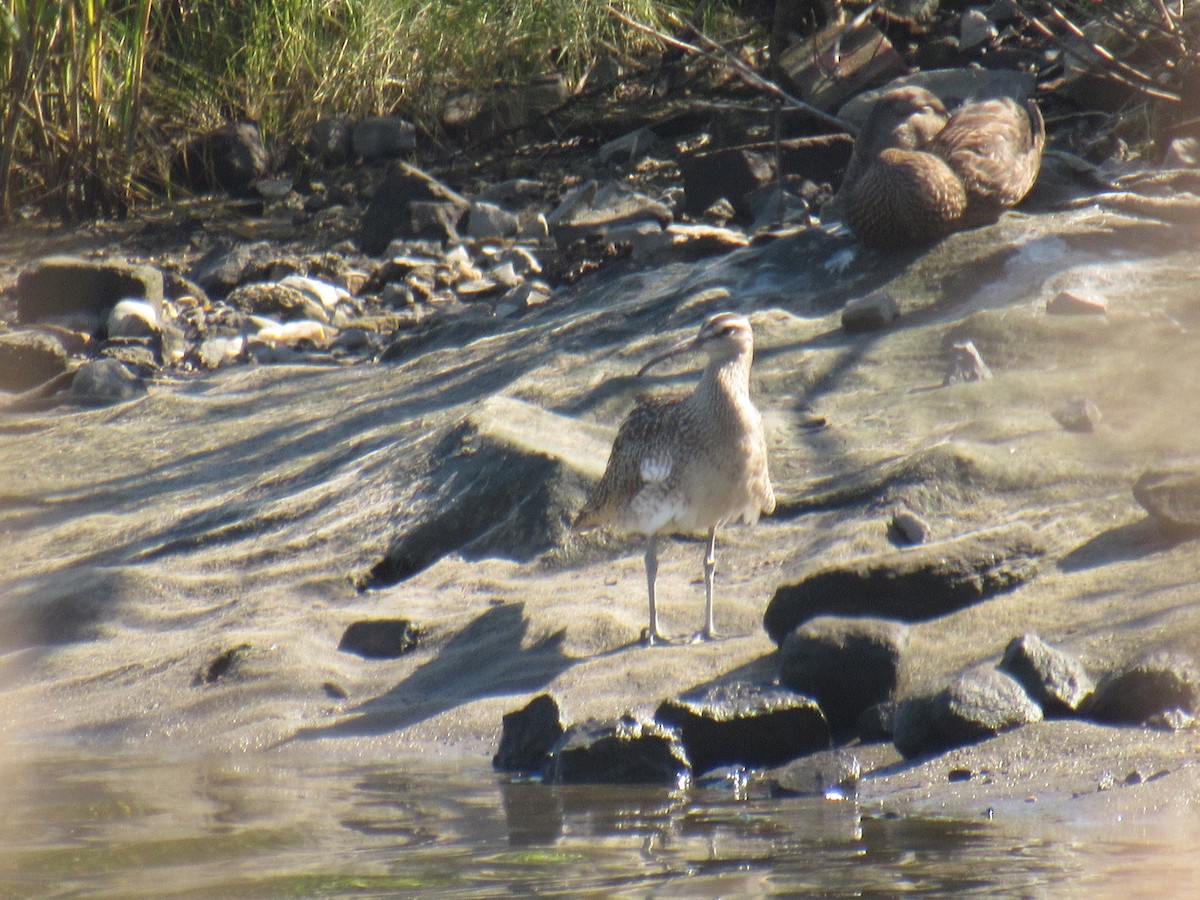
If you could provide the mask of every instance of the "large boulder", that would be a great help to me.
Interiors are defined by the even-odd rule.
[[[657,723],[623,717],[614,721],[591,721],[574,725],[567,729],[550,750],[543,773],[546,781],[556,784],[587,783],[655,784],[676,785],[690,776],[690,763],[677,731]]]
[[[1010,641],[1005,650],[999,668],[1014,677],[1041,707],[1046,718],[1075,715],[1092,694],[1096,684],[1079,660],[1058,648],[1048,645],[1037,634],[1025,634]]]
[[[471,203],[451,188],[419,169],[406,163],[398,163],[389,172],[371,199],[363,216],[358,242],[365,253],[372,255],[381,254],[395,237],[419,237],[428,227],[429,215],[428,204],[434,204],[456,222],[465,215]],[[414,211],[414,204],[424,204],[418,213]]]
[[[901,623],[887,620],[829,618],[821,617],[794,630],[784,641],[779,652],[780,682],[791,690],[815,698],[835,731],[844,732],[854,728],[860,716],[867,708],[892,698],[898,684],[902,655],[908,639],[908,628]]]
[[[254,186],[268,171],[269,156],[257,124],[244,121],[224,125],[190,141],[176,154],[171,164],[171,179],[197,193],[209,193],[223,191],[235,197],[252,197],[256,194]]]
[[[29,323],[53,319],[65,319],[77,322],[86,330],[97,330],[107,319],[114,306],[123,299],[142,300],[152,305],[161,317],[164,292],[162,272],[152,266],[131,264],[117,261],[95,261],[69,256],[53,256],[41,259],[24,270],[18,278],[15,290],[18,317],[23,322]]]
[[[1034,576],[1043,548],[1027,526],[1015,525],[869,556],[815,572],[800,581],[778,587],[764,615],[764,627],[773,640],[780,645],[797,626],[818,615],[870,616],[907,621],[922,621],[946,614],[1014,588]]]
[[[0,391],[21,392],[40,385],[66,371],[68,364],[68,355],[63,343],[53,335],[34,330],[24,330],[0,336]]]
[[[1138,478],[1133,487],[1134,498],[1166,532],[1185,537],[1200,534],[1200,468],[1178,468],[1172,469],[1147,471]]]
[[[1161,650],[1146,656],[1102,678],[1085,710],[1089,717],[1100,722],[1140,724],[1177,710],[1192,717],[1200,714],[1200,668],[1190,656]]]
[[[502,734],[497,752],[493,758],[493,767],[499,771],[532,773],[541,771],[546,764],[548,754],[564,733],[557,702],[549,694],[541,694],[529,702],[525,707],[505,714],[502,719]]]
[[[814,700],[774,686],[743,682],[715,686],[699,694],[663,701],[655,713],[655,720],[678,729],[694,771],[699,774],[723,765],[740,765],[750,767],[776,766],[802,755],[827,748],[831,739],[829,726],[820,708]]]
[[[939,753],[952,748],[980,741],[1010,729],[1042,720],[1042,711],[1017,682],[1008,675],[995,669],[983,668],[968,671],[958,676],[939,692],[906,700],[898,706],[894,723],[893,741],[900,753],[909,758]]]

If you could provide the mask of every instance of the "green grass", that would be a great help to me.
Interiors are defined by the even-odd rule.
[[[653,46],[652,39],[623,25],[594,0],[179,0],[0,0],[0,220],[31,204],[68,216],[119,212],[139,198],[139,176],[163,172],[169,151],[189,134],[241,115],[254,118],[272,140],[298,141],[316,118],[336,112],[354,115],[398,112],[434,129],[443,99],[452,92],[556,72],[575,79],[602,53],[637,53]],[[675,18],[690,11],[691,3],[659,0],[614,0],[612,5],[630,17],[670,29]]]

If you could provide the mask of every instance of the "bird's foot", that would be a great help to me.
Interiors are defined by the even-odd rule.
[[[647,646],[651,647],[670,646],[688,643],[689,639],[685,637],[668,637],[657,631],[652,631],[648,628],[641,631],[641,641]]]
[[[700,643],[715,640],[720,640],[723,636],[712,629],[706,628],[693,634],[689,639],[689,643]]]

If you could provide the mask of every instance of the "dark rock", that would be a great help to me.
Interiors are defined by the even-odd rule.
[[[887,291],[878,290],[864,297],[856,298],[847,303],[842,312],[841,321],[843,329],[849,332],[859,332],[877,330],[894,321],[900,314],[899,305]]]
[[[550,695],[543,694],[536,697],[521,709],[506,713],[502,720],[502,732],[498,750],[493,759],[493,767],[499,771],[512,772],[538,772],[542,770],[549,752],[564,733],[558,705]]]
[[[421,633],[419,627],[407,619],[376,619],[356,621],[350,624],[344,632],[337,649],[371,659],[394,659],[409,653],[418,646]]]
[[[835,749],[814,754],[791,762],[766,774],[767,781],[771,783],[776,794],[798,796],[813,795],[827,797],[833,794],[842,797],[852,797],[856,795],[863,768],[857,756],[844,750]]]
[[[584,185],[562,201],[547,218],[550,233],[561,247],[587,238],[604,238],[610,230],[637,222],[657,222],[661,228],[669,225],[673,219],[671,211],[665,204],[634,191],[619,183],[610,183],[600,187],[593,184]]]
[[[690,775],[690,766],[687,755],[676,731],[655,722],[639,721],[627,716],[615,721],[593,721],[571,725],[550,750],[543,773],[545,780],[555,784],[593,783],[639,783],[675,785]]]
[[[894,735],[895,718],[899,703],[895,701],[888,701],[870,706],[861,713],[856,724],[856,732],[861,742],[866,743],[884,741],[890,741]]]
[[[1052,412],[1053,417],[1066,431],[1085,433],[1093,432],[1102,419],[1101,413],[1097,405],[1089,399],[1082,397],[1076,397],[1056,407]]]
[[[250,122],[238,122],[225,125],[190,141],[172,160],[171,169],[172,180],[198,193],[209,193],[220,190],[233,196],[245,198],[254,196],[254,183],[267,173],[269,158],[257,124]]]
[[[807,753],[828,747],[831,739],[829,726],[821,710],[813,700],[770,685],[739,682],[712,687],[698,695],[662,701],[655,714],[656,721],[678,728],[694,772],[702,773],[719,766],[735,764],[751,767],[775,766]]]
[[[395,158],[415,150],[417,143],[415,125],[397,116],[369,116],[358,122],[352,129],[352,146],[354,154],[367,161]]]
[[[250,644],[243,643],[229,648],[213,658],[207,666],[194,677],[192,687],[214,684],[235,674],[239,668],[244,662],[249,651],[253,649]]]
[[[1062,291],[1048,302],[1046,309],[1049,314],[1058,315],[1106,315],[1107,309],[1107,302],[1103,297],[1089,296],[1068,291]]]
[[[816,699],[835,732],[843,733],[853,728],[864,709],[892,698],[898,683],[902,656],[908,637],[908,628],[899,622],[874,619],[847,619],[830,617],[810,621],[788,635],[779,649],[780,683],[796,692]]]
[[[692,217],[699,217],[717,201],[723,198],[729,201],[737,212],[750,218],[754,214],[746,196],[772,181],[775,175],[773,166],[765,155],[751,150],[733,148],[684,155],[680,161],[685,194],[684,211]]]
[[[261,268],[274,249],[268,242],[263,241],[250,244],[224,245],[216,246],[195,263],[190,273],[190,278],[206,291],[223,297],[247,279],[247,273],[253,268]]]
[[[901,702],[896,713],[893,738],[896,747],[906,758],[939,753],[952,748],[980,741],[1009,729],[1042,720],[1042,711],[1013,678],[997,670],[984,668],[971,670],[957,677],[944,689],[933,695],[914,698]]]
[[[71,399],[82,405],[93,406],[104,406],[129,401],[143,396],[148,392],[144,381],[120,361],[110,358],[101,358],[84,364],[76,372],[69,391]]]
[[[459,230],[464,214],[463,209],[456,203],[449,201],[412,200],[409,205],[409,226],[408,233],[417,236],[456,244],[460,239]]]
[[[448,204],[458,211],[456,218],[460,218],[470,206],[469,201],[430,175],[411,165],[399,163],[388,174],[369,202],[361,224],[359,242],[364,252],[373,255],[381,254],[395,237],[416,237],[420,234],[415,230],[411,204],[420,201]]]
[[[887,534],[890,541],[899,546],[908,546],[927,543],[932,536],[932,529],[924,520],[910,510],[900,509],[895,511],[887,527]]]
[[[815,572],[798,582],[779,586],[764,615],[764,628],[779,645],[798,625],[818,615],[872,616],[907,621],[921,621],[952,612],[1013,588],[1033,577],[1043,550],[1028,527],[1016,525],[869,556]]]
[[[1041,706],[1046,717],[1070,716],[1076,713],[1092,694],[1095,684],[1079,660],[1059,649],[1048,645],[1037,634],[1026,634],[1010,641],[1005,650],[999,668],[1014,677],[1024,688],[1031,698]]]
[[[1158,523],[1166,531],[1183,536],[1188,536],[1200,533],[1200,470],[1193,468],[1166,470],[1150,470],[1142,474],[1133,486],[1133,497]]]
[[[18,316],[22,322],[34,322],[53,317],[81,318],[87,321],[89,330],[97,328],[104,322],[112,308],[122,299],[139,299],[150,302],[160,314],[164,294],[162,273],[154,267],[117,262],[96,262],[73,257],[45,257],[22,272],[15,288]]]
[[[324,307],[305,292],[294,286],[278,282],[262,282],[242,285],[231,292],[226,300],[230,306],[246,314],[273,317],[284,321],[309,320],[328,323],[329,317]]]
[[[68,354],[61,341],[54,336],[40,331],[28,330],[0,335],[0,391],[21,392],[37,386],[67,371]]]
[[[1193,716],[1200,712],[1200,670],[1192,658],[1171,652],[1157,652],[1141,659],[1126,668],[1116,671],[1101,679],[1090,702],[1083,711],[1091,719],[1102,722],[1140,724],[1174,709]]]
[[[349,161],[354,151],[353,144],[354,121],[349,116],[338,115],[319,118],[312,128],[305,144],[305,150],[310,155],[329,165],[340,165]]]
[[[992,372],[972,342],[968,341],[954,343],[950,349],[950,358],[942,386],[988,380],[992,377]]]
[[[500,85],[488,90],[462,92],[447,98],[442,111],[442,124],[452,132],[463,135],[467,141],[482,141],[527,125],[535,125],[544,119],[547,113],[561,106],[571,95],[571,87],[562,75],[558,73],[537,78],[517,85]]]

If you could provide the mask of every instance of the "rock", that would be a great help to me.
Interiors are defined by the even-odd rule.
[[[23,271],[18,278],[15,290],[18,317],[23,323],[35,322],[53,318],[78,319],[86,330],[94,330],[104,322],[114,306],[123,299],[145,300],[160,312],[164,297],[162,272],[152,266],[113,262],[96,262],[73,257],[57,256],[41,259]]]
[[[601,146],[596,152],[596,160],[604,165],[616,161],[622,163],[631,163],[651,150],[658,142],[658,137],[650,127],[644,126],[620,137],[609,141]]]
[[[408,619],[376,619],[356,621],[350,624],[344,632],[337,649],[343,652],[352,653],[368,659],[396,659],[410,652],[418,647],[421,635],[421,629]]]
[[[469,201],[430,175],[411,165],[399,162],[388,174],[369,202],[361,223],[359,242],[364,252],[373,255],[381,254],[395,237],[418,237],[423,233],[417,229],[427,227],[428,222],[415,220],[411,207],[414,202],[434,202],[442,212],[440,217],[457,221],[470,206]]]
[[[574,512],[581,506],[588,487],[601,475],[611,437],[608,432],[514,399],[498,396],[486,401],[444,439],[432,457],[439,463],[429,483],[440,486],[436,491],[414,498],[387,552],[366,577],[366,586],[390,585],[416,574],[450,551],[471,559],[494,555],[526,562],[566,540]]]
[[[773,686],[744,682],[717,685],[699,694],[663,701],[654,714],[657,722],[677,728],[694,772],[699,774],[724,765],[755,767],[774,766],[830,745],[830,728],[821,710],[813,700]]]
[[[802,99],[820,109],[830,112],[868,87],[905,72],[908,68],[885,34],[867,21],[842,22],[839,16],[809,38],[792,42],[771,60],[785,86]],[[836,60],[836,68],[831,69],[831,60]]]
[[[173,159],[171,165],[172,180],[198,193],[210,193],[221,190],[235,197],[254,197],[254,183],[267,173],[269,158],[257,124],[244,121],[224,125],[189,142]]]
[[[540,201],[546,190],[546,185],[543,181],[521,178],[517,178],[489,184],[479,191],[475,198],[477,202],[490,203],[507,209],[520,207]]]
[[[143,396],[148,392],[144,381],[121,362],[110,358],[101,358],[84,364],[75,373],[69,392],[70,399],[82,405],[93,406],[104,406],[129,401]]]
[[[1175,710],[1194,717],[1200,710],[1200,669],[1191,657],[1166,651],[1160,651],[1146,656],[1123,669],[1111,673],[1100,680],[1090,702],[1082,712],[1094,721],[1131,724],[1142,724],[1154,717]]]
[[[691,767],[677,731],[654,722],[636,720],[627,716],[614,721],[591,721],[569,727],[550,750],[543,772],[546,781],[555,784],[599,783],[678,785],[689,777]]]
[[[495,306],[495,313],[498,318],[507,318],[547,302],[552,295],[552,290],[543,283],[535,281],[528,281],[520,284],[508,291],[500,297]]]
[[[887,526],[887,535],[890,541],[898,546],[909,546],[926,543],[932,538],[932,528],[920,517],[908,509],[898,509],[893,514]]]
[[[764,615],[764,627],[778,645],[799,625],[817,615],[870,616],[916,622],[943,615],[1011,589],[1033,577],[1044,550],[1027,526],[1015,525],[865,557],[818,571],[797,582],[778,587]]]
[[[222,297],[247,280],[247,273],[254,267],[260,267],[273,251],[271,244],[265,241],[237,245],[220,244],[207,252],[191,269],[190,278],[206,291]]]
[[[565,103],[571,95],[571,87],[563,75],[557,73],[540,77],[514,85],[500,85],[488,90],[466,91],[447,98],[442,111],[442,124],[449,130],[463,135],[468,143],[482,141],[540,121],[548,113]]]
[[[235,309],[248,315],[255,315],[288,320],[308,319],[328,323],[329,315],[323,306],[305,291],[281,282],[260,282],[242,285],[231,292],[227,299],[228,304]]]
[[[900,703],[896,712],[893,737],[896,748],[907,758],[934,754],[986,739],[1006,730],[1042,720],[1042,711],[1012,677],[993,669],[982,668],[964,672],[937,694],[910,699]]]
[[[367,161],[395,158],[415,150],[417,145],[415,125],[397,116],[369,116],[358,122],[352,129],[351,143],[353,154]]]
[[[12,392],[23,392],[44,383],[68,370],[68,353],[62,342],[53,335],[34,330],[27,330],[0,335],[0,390]]]
[[[447,243],[456,243],[460,241],[459,229],[465,211],[457,204],[449,201],[433,200],[412,200],[408,207],[410,217],[408,230],[412,235],[436,240]]]
[[[634,191],[619,183],[611,183],[602,187],[583,185],[581,191],[568,202],[564,200],[547,218],[550,233],[561,247],[577,241],[592,238],[604,238],[608,231],[622,225],[643,221],[656,221],[664,228],[672,222],[672,214],[666,205]]]
[[[992,373],[973,343],[973,341],[957,342],[950,347],[950,359],[942,386],[949,386],[954,384],[984,381],[992,378]]]
[[[665,229],[660,229],[644,252],[653,252],[659,259],[694,261],[731,252],[749,245],[751,239],[743,232],[736,229],[696,223],[673,223]],[[635,245],[635,257],[641,255]]]
[[[1082,433],[1088,433],[1093,432],[1102,419],[1102,415],[1097,405],[1089,399],[1084,397],[1076,397],[1054,408],[1051,414],[1061,427],[1068,431]]]
[[[154,305],[144,301],[126,299],[118,302],[108,316],[106,328],[109,338],[127,338],[150,337],[157,335],[161,326],[158,311]]]
[[[1167,169],[1180,168],[1195,168],[1200,167],[1200,139],[1194,136],[1173,138],[1168,145],[1163,158],[1162,166]]]
[[[873,705],[864,710],[856,722],[856,730],[859,740],[864,743],[887,741],[893,740],[896,713],[899,706],[898,702],[893,700]]]
[[[1188,468],[1165,470],[1148,470],[1139,477],[1133,487],[1133,497],[1156,521],[1162,529],[1172,534],[1185,537],[1200,533],[1200,470]]]
[[[684,190],[684,212],[694,218],[700,216],[722,197],[732,204],[734,210],[748,220],[753,218],[752,206],[747,199],[748,195],[771,183],[775,177],[774,167],[764,154],[741,148],[726,149],[682,155],[680,161]]]
[[[813,754],[793,761],[767,773],[766,779],[772,786],[774,795],[794,796],[851,797],[856,796],[862,768],[859,758],[846,750],[835,749]]]
[[[502,732],[497,753],[493,757],[493,766],[497,771],[538,773],[543,770],[549,753],[564,732],[560,719],[560,711],[557,703],[549,694],[541,694],[533,699],[524,708],[504,714],[502,721]]]
[[[856,298],[848,302],[843,310],[841,318],[842,327],[848,332],[860,332],[880,329],[895,320],[900,314],[899,306],[892,296],[885,291],[879,289],[864,297]]]
[[[350,117],[343,115],[335,115],[319,118],[312,128],[305,144],[305,149],[308,154],[329,165],[341,165],[349,161],[354,151],[353,140],[354,122]]]
[[[1005,650],[999,668],[1017,680],[1033,700],[1039,704],[1047,718],[1075,715],[1094,692],[1095,684],[1080,661],[1060,649],[1047,645],[1037,634],[1026,634],[1010,641]]]
[[[246,343],[244,337],[236,335],[232,336],[225,336],[220,335],[204,339],[197,349],[197,356],[200,363],[206,368],[215,368],[235,361],[241,358],[245,352]]]
[[[471,203],[468,219],[467,230],[470,236],[478,241],[502,239],[515,236],[520,228],[517,216],[492,203],[482,202]]]
[[[1097,296],[1091,296],[1069,291],[1063,291],[1047,302],[1046,312],[1055,315],[1091,315],[1104,316],[1107,312],[1107,300]]]
[[[314,277],[295,274],[284,277],[278,284],[299,291],[319,304],[327,321],[341,304],[350,304],[354,301],[352,295],[342,287]]]
[[[779,648],[779,683],[796,692],[816,699],[835,733],[843,733],[852,730],[861,714],[869,707],[892,698],[898,684],[902,657],[908,638],[908,628],[899,622],[876,619],[823,617],[808,622],[790,633]]]
[[[970,7],[963,12],[960,21],[959,47],[963,50],[969,50],[994,39],[998,34],[997,28],[984,10],[976,7]]]

